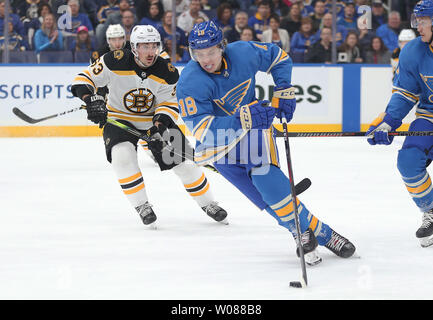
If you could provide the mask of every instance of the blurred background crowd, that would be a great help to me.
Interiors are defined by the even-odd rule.
[[[149,24],[155,26],[160,33],[166,51],[171,53],[172,41],[176,41],[176,53],[174,59],[176,63],[187,63],[190,59],[187,47],[187,37],[195,23],[212,20],[223,29],[227,41],[250,40],[274,43],[290,54],[295,63],[331,63],[333,35],[335,39],[338,55],[337,63],[353,63],[390,64],[402,44],[415,37],[415,33],[409,29],[411,12],[417,1],[405,0],[376,0],[336,1],[336,13],[332,13],[332,0],[175,0],[176,6],[173,13],[171,0],[9,0],[8,43],[10,62],[34,62],[28,58],[37,53],[47,53],[45,62],[88,62],[91,55],[100,47],[106,45],[105,33],[109,25],[119,24],[124,28],[127,40],[133,27],[138,24]],[[5,0],[0,0],[0,54],[5,50]],[[67,27],[58,28],[64,24],[65,5],[70,13],[72,22]],[[173,14],[176,22],[175,35],[172,28]],[[336,28],[333,33],[332,27],[334,16],[336,20]],[[366,13],[365,6],[372,10]]]

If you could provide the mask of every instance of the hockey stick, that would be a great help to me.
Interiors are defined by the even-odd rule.
[[[60,116],[61,116],[86,108],[86,106],[82,105],[82,106],[75,108],[59,113],[47,116],[42,118],[36,119],[29,116],[19,109],[20,108],[14,107],[11,111],[19,118],[24,121],[28,123],[33,124]]]
[[[366,132],[359,132],[288,132],[288,137],[366,137]],[[388,132],[388,136],[433,136],[433,131],[392,131]],[[279,131],[274,126],[274,130],[277,137],[284,137],[284,132]]]
[[[113,119],[108,118],[106,122],[126,131],[135,136],[147,142],[149,139],[148,137],[139,131],[124,124]],[[311,181],[309,178],[305,178],[295,185],[295,190],[296,194],[300,194],[307,190],[311,185]],[[167,143],[164,148],[166,148],[174,154],[178,156],[184,157],[194,162],[194,159],[188,158],[178,153],[170,146]],[[202,166],[214,172],[219,173],[217,169],[211,165],[206,165]]]
[[[301,263],[302,277],[301,281],[294,281],[289,283],[291,287],[299,288],[306,287],[308,283],[307,278],[306,266],[304,254],[304,250],[301,241],[301,232],[299,216],[296,196],[297,196],[296,188],[295,188],[293,183],[294,179],[290,150],[287,127],[287,124],[284,120],[283,125],[286,156],[287,162],[290,185],[292,192],[291,191],[292,200],[294,211],[295,222],[297,234],[297,243],[299,250],[300,261]]]

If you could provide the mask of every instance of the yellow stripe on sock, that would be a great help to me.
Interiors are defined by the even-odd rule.
[[[280,209],[274,211],[276,212],[276,213],[279,217],[288,215],[289,214],[294,211],[293,202],[292,200],[291,202],[284,207]],[[299,200],[297,197],[297,205],[299,206],[300,201]]]
[[[188,193],[192,196],[195,197],[200,196],[207,192],[210,186],[210,185],[208,182],[205,187],[201,191],[193,193]]]
[[[129,177],[121,179],[118,180],[120,184],[123,184],[131,182],[135,180],[140,177],[141,177],[141,172],[139,172]]]
[[[203,182],[205,178],[205,174],[203,173],[201,177],[196,181],[190,184],[184,184],[184,186],[186,189],[193,188],[198,186]]]
[[[314,215],[309,225],[310,228],[314,231],[315,231],[315,227],[316,229],[318,222],[318,220]]]
[[[133,188],[128,190],[124,190],[124,193],[128,195],[131,194],[136,193],[144,188],[144,183],[141,184]]]
[[[407,190],[411,193],[415,193],[415,194],[423,192],[428,189],[428,188],[431,184],[432,183],[430,177],[429,177],[426,182],[425,182],[421,185],[417,187],[408,187],[407,185]]]

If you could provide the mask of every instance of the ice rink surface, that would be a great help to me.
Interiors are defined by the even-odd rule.
[[[421,214],[408,195],[396,167],[397,152],[403,142],[398,137],[390,147],[372,147],[362,138],[292,138],[291,143],[295,180],[310,177],[313,186],[299,197],[315,215],[355,243],[360,258],[340,259],[322,246],[319,250],[324,260],[320,265],[308,268],[309,287],[305,289],[289,288],[289,282],[300,279],[300,263],[295,254],[295,244],[290,234],[265,212],[261,212],[219,175],[204,168],[217,200],[229,213],[230,226],[221,225],[209,219],[187,194],[178,178],[171,172],[162,173],[141,150],[139,159],[150,200],[158,217],[158,230],[147,230],[121,191],[113,171],[105,158],[102,138],[1,138],[0,143],[0,213],[0,299],[285,299],[433,299],[433,247],[422,249],[414,235],[421,222]],[[283,140],[279,139],[280,160],[283,170],[287,172]]]

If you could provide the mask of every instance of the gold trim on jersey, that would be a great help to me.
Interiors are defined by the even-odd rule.
[[[242,134],[232,141],[230,144],[221,146],[211,147],[201,151],[202,152],[195,152],[194,156],[194,160],[198,165],[202,165],[218,161],[219,159],[223,157],[235,147],[239,142],[249,131],[243,131]]]
[[[283,61],[285,61],[289,59],[289,57],[285,51],[280,48],[277,56],[274,60],[271,65],[266,72],[266,73],[270,73],[271,69],[277,64]]]
[[[178,108],[178,106],[177,102],[171,102],[165,101],[160,103],[155,107],[164,106],[172,106]]]
[[[144,115],[138,116],[129,116],[118,114],[119,113],[108,112],[108,116],[109,118],[120,119],[129,121],[140,122],[152,122],[153,115],[149,116]]]
[[[228,68],[228,64],[225,58],[223,56],[222,61],[222,68],[220,69],[224,70],[227,70]],[[220,74],[223,72],[221,71],[215,71],[214,74]]]
[[[90,84],[92,87],[96,89],[96,87],[92,80],[90,80],[86,77],[82,76],[80,76],[79,75],[74,78],[73,82],[78,82],[79,85],[81,83],[84,82],[87,84]]]
[[[275,142],[275,138],[273,135],[273,127],[270,128],[272,129],[267,130],[263,130],[263,134],[265,138],[264,140],[267,148],[268,148],[269,152],[269,157],[270,163],[278,167],[279,167],[279,162],[276,144]]]
[[[109,70],[116,74],[122,76],[126,76],[137,75],[135,71],[131,70]]]
[[[200,142],[202,142],[211,124],[215,117],[213,116],[210,116],[203,118],[195,128],[194,128],[192,133],[195,138],[196,139]]]
[[[261,45],[257,43],[253,42],[253,46],[254,44],[255,46],[260,48],[266,51],[268,50],[268,49],[267,45]]]
[[[151,74],[151,75],[148,76],[148,78],[153,80],[162,84],[168,84],[165,80],[156,76]]]
[[[393,95],[394,93],[398,94],[402,96],[408,100],[414,103],[416,103],[419,99],[419,97],[413,93],[405,89],[394,86],[393,85],[392,90]]]
[[[155,114],[164,113],[162,114],[167,114],[167,115],[172,117],[177,121],[180,115],[173,110],[167,107],[161,106],[162,107],[157,107],[156,111],[155,109]]]

